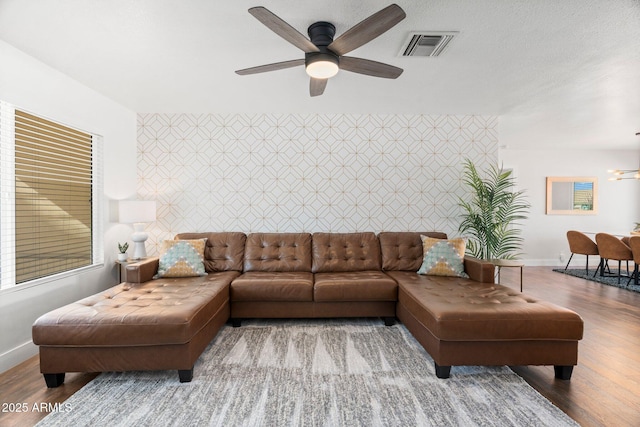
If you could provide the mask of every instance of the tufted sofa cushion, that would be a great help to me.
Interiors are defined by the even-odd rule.
[[[231,302],[246,301],[312,301],[313,297],[313,275],[309,272],[277,272],[249,271],[234,280],[231,285]]]
[[[348,272],[374,270],[381,270],[380,246],[377,236],[369,231],[360,233],[314,233],[312,240],[312,273],[339,272]]]
[[[391,278],[381,271],[357,271],[359,272],[316,273],[315,277],[314,292],[314,301],[321,302],[334,302],[339,301],[343,302],[347,301],[351,302],[360,301],[397,301],[397,283]]]
[[[434,238],[441,239],[447,239],[447,234],[440,232],[381,232],[378,236],[380,241],[382,262],[382,269],[386,271],[396,270],[417,272],[423,262],[423,244],[420,236],[423,235]]]
[[[311,235],[307,233],[252,233],[247,238],[245,249],[244,262],[244,272],[256,271],[271,272],[309,272],[311,269]]]
[[[131,286],[125,283],[50,312],[40,317],[35,323],[32,330],[33,342],[38,345],[65,346],[133,346],[183,344],[190,341],[229,300],[229,283],[240,274],[234,271],[216,273],[201,277],[158,279]]]
[[[237,232],[208,232],[204,233],[183,233],[176,235],[176,239],[184,240],[201,239],[207,238],[204,253],[204,259],[205,271],[209,273],[221,271],[242,271],[246,237],[245,233]]]

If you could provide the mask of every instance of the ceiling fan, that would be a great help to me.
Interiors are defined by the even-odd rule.
[[[322,21],[311,24],[308,28],[309,40],[290,25],[264,7],[255,7],[248,9],[249,13],[278,35],[305,52],[305,58],[275,63],[243,69],[235,72],[240,75],[246,75],[278,70],[301,65],[305,65],[306,71],[310,78],[310,96],[319,96],[324,92],[328,79],[336,74],[339,69],[372,76],[395,79],[402,73],[403,69],[376,61],[343,55],[367,43],[387,31],[407,16],[402,8],[395,4],[391,4],[357,24],[334,40],[335,26],[331,23]]]

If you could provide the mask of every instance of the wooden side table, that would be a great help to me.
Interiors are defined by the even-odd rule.
[[[116,260],[115,262],[118,267],[118,277],[117,275],[118,281],[117,285],[118,284],[122,283],[123,269],[126,269],[126,266],[131,263],[135,261],[131,259],[127,259],[126,261],[122,261]]]
[[[491,262],[497,267],[497,271],[498,285],[500,282],[501,268],[520,268],[520,291],[523,292],[523,271],[524,263],[518,260],[498,259],[492,259]]]

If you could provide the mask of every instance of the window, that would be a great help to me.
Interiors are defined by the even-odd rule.
[[[573,215],[593,215],[597,214],[597,177],[547,177],[547,187],[546,214]]]
[[[0,257],[0,288],[5,288],[99,264],[103,262],[100,201],[102,197],[100,136],[75,129],[15,108],[3,102],[0,106],[0,149],[2,206],[0,212],[0,235],[2,242]]]

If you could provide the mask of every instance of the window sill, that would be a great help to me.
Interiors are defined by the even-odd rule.
[[[99,271],[104,267],[104,263],[100,263],[80,268],[33,280],[23,283],[0,289],[0,295],[4,294],[8,294],[32,288],[56,281],[86,273],[93,271]]]

